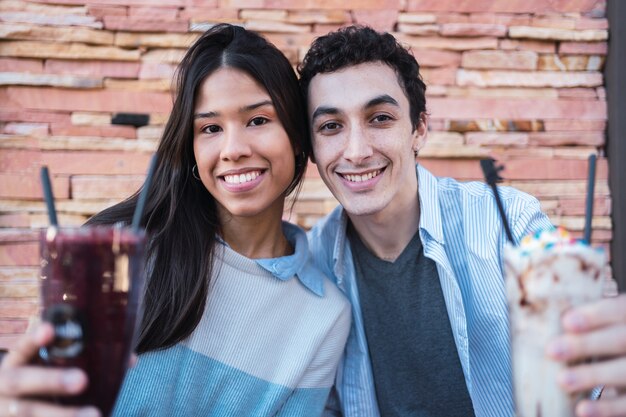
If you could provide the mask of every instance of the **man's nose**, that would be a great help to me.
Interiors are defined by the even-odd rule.
[[[370,157],[373,153],[372,147],[367,132],[359,125],[351,127],[346,138],[346,142],[344,152],[344,158],[356,165],[360,164]]]

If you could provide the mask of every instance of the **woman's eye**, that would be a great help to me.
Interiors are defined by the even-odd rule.
[[[217,133],[221,131],[221,127],[217,125],[208,125],[204,127],[200,130],[204,133]]]
[[[336,130],[340,128],[340,126],[338,123],[334,122],[329,122],[322,124],[319,128],[320,131],[332,131]]]
[[[268,119],[264,117],[254,117],[249,123],[249,125],[254,126],[258,126],[266,124],[268,121]]]

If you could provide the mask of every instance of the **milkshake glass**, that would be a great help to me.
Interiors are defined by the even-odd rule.
[[[564,229],[556,228],[538,232],[523,239],[519,246],[507,245],[504,250],[504,265],[510,322],[514,386],[517,417],[573,417],[575,405],[581,394],[568,394],[557,384],[557,374],[570,364],[550,360],[545,353],[545,348],[550,341],[562,333],[561,317],[567,309],[602,298],[606,258],[604,252],[579,241],[572,239]]]

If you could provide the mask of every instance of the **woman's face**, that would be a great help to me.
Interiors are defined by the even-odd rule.
[[[201,85],[194,112],[194,153],[199,175],[203,184],[216,200],[221,218],[227,215],[249,217],[270,213],[282,217],[285,191],[294,177],[295,165],[295,156],[288,136],[280,121],[267,91],[245,72],[228,67],[219,69],[206,78]]]

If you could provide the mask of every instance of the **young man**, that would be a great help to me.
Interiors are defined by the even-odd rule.
[[[502,275],[501,252],[506,239],[491,190],[482,183],[460,183],[450,178],[437,178],[414,161],[427,135],[425,90],[415,58],[389,34],[380,34],[368,28],[350,27],[316,39],[300,68],[302,90],[307,97],[314,158],[323,180],[341,204],[310,232],[311,246],[318,263],[353,303],[353,324],[330,406],[347,417],[388,416],[512,416],[513,412],[507,309]],[[561,359],[598,354],[626,354],[625,298],[619,302],[586,308],[569,317],[580,324],[578,331],[600,326],[600,332],[570,336],[551,346],[554,356]],[[514,237],[518,241],[526,233],[551,226],[535,198],[510,188],[499,188]],[[625,359],[612,363],[613,372],[607,367],[577,368],[567,388],[574,390],[617,381],[624,384],[626,369]],[[613,324],[622,343],[610,341],[603,327]],[[617,403],[605,401],[603,410],[626,407],[624,396]],[[597,403],[583,402],[578,412],[599,408]],[[612,310],[614,323],[606,323],[601,311]]]

